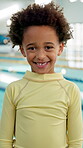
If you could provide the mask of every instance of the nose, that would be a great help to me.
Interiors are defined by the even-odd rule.
[[[36,58],[39,60],[43,60],[44,59],[46,55],[45,50],[41,49],[39,49],[36,54]]]

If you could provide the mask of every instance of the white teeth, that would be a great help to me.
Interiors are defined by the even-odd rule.
[[[47,64],[45,63],[47,62],[43,63],[37,63],[37,65],[41,65],[39,66],[44,65]]]

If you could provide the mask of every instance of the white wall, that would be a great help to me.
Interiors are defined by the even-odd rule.
[[[3,9],[13,5],[16,4],[18,4],[20,8],[20,9],[25,8],[30,4],[34,2],[36,0],[23,0],[25,1],[21,0],[9,0],[11,1],[4,0],[4,2],[2,2],[3,0],[0,2],[2,6],[2,8],[0,5],[0,9],[1,11],[3,7]],[[8,34],[9,27],[8,29],[7,25],[7,21],[11,16],[10,14],[10,16],[6,18],[0,19],[0,34]],[[4,4],[4,5],[3,6],[3,4]]]
[[[70,3],[69,0],[56,0],[57,3],[61,5],[64,9],[64,13],[67,19],[70,23],[83,23],[83,2],[80,2],[80,0],[78,0],[75,2]]]

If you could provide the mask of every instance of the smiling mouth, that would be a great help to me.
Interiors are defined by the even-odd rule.
[[[50,62],[49,61],[47,62],[34,62],[37,66],[39,68],[44,68],[46,66],[48,66],[46,65]]]

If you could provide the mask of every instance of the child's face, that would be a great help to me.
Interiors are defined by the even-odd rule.
[[[62,53],[64,45],[62,44],[64,43],[59,43],[58,39],[58,35],[57,37],[56,33],[52,27],[48,26],[31,26],[29,27],[28,27],[24,33],[22,45],[20,48],[21,52],[22,52],[23,56],[27,58],[27,60],[31,66],[32,72],[35,72],[41,74],[50,73],[54,73],[54,68],[57,57],[57,55],[60,55]]]

